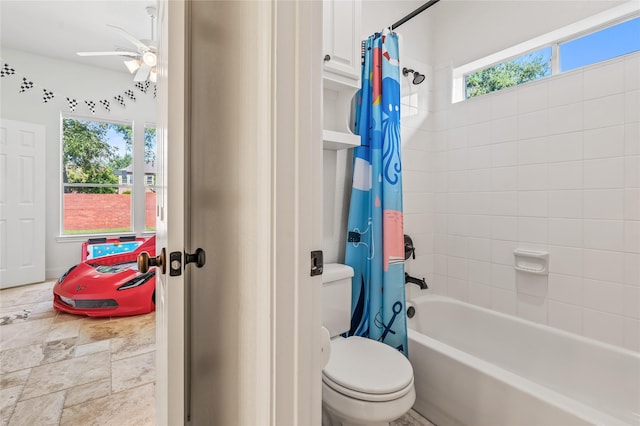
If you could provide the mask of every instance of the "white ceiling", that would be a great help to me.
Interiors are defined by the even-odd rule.
[[[146,6],[155,6],[155,0],[83,0],[67,1],[45,0],[41,1],[21,0],[0,0],[0,44],[5,47],[37,54],[120,71],[128,72],[123,64],[124,57],[117,56],[109,57],[79,57],[74,52],[85,51],[137,50],[116,31],[106,26],[108,24],[121,27],[139,39],[151,39],[151,20],[145,10]]]

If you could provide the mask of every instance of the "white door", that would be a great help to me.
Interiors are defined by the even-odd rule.
[[[185,95],[184,74],[186,40],[185,35],[185,0],[161,0],[158,7],[159,49],[157,101],[157,196],[156,231],[157,255],[164,249],[166,253],[181,252],[184,248],[184,213],[185,209],[184,192],[185,171],[183,158],[185,149],[184,128]],[[161,274],[156,267],[156,344],[157,348],[156,369],[157,373],[156,388],[156,424],[161,425],[179,425],[185,423],[184,398],[185,393],[184,360],[185,350],[184,275]]]
[[[45,194],[44,190],[45,176],[45,127],[35,124],[3,119],[0,126],[0,288],[5,288],[43,281],[45,277]]]
[[[194,424],[264,425],[271,424],[319,424],[321,406],[320,299],[321,277],[310,277],[310,250],[319,249],[321,242],[321,56],[321,2],[216,1],[162,0],[159,9],[160,60],[158,98],[158,182],[157,253],[164,247],[168,256],[195,252],[200,247],[206,254],[206,263],[201,269],[189,264],[179,276],[159,275],[157,282],[157,424]]]

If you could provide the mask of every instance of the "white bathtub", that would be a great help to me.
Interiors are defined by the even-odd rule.
[[[416,396],[415,409],[439,426],[456,425],[565,425],[584,424],[609,425],[640,425],[640,354],[441,296],[426,295],[413,299],[408,304],[416,309],[415,317],[408,320],[409,332],[409,357],[414,369]]]

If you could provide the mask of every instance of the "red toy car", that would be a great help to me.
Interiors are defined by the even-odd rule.
[[[147,240],[134,251],[121,254],[117,254],[86,260],[71,268],[59,278],[53,289],[54,300],[53,305],[56,310],[79,315],[85,315],[95,317],[136,315],[147,313],[155,310],[155,268],[151,268],[147,273],[143,274],[138,271],[137,264],[137,255],[144,251],[155,257],[155,235]]]

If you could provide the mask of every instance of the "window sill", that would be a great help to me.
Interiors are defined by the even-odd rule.
[[[136,233],[117,233],[115,234],[106,233],[102,234],[83,234],[65,235],[61,235],[56,237],[56,242],[61,243],[68,243],[85,242],[91,238],[107,238],[130,237],[136,237]]]

